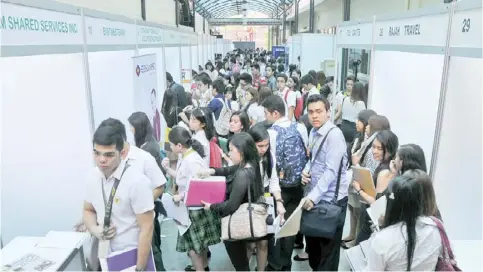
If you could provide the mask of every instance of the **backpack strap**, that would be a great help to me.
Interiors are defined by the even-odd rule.
[[[285,103],[288,103],[287,100],[289,92],[292,92],[292,90],[288,89],[284,96],[284,99]]]

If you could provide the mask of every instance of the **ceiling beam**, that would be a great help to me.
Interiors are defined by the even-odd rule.
[[[225,25],[276,25],[281,25],[282,21],[280,19],[262,18],[222,18],[218,19],[210,19],[209,21],[210,25],[214,25],[218,26]]]

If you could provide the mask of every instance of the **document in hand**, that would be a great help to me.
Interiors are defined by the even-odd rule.
[[[162,195],[161,202],[162,202],[167,214],[167,217],[170,218],[174,219],[178,224],[188,227],[191,225],[191,220],[190,220],[187,207],[185,206],[183,202],[179,202],[178,206],[174,203],[172,195],[165,193]]]
[[[378,222],[380,217],[385,215],[387,203],[387,199],[384,195],[378,199],[373,204],[372,203],[368,209],[367,207],[367,212],[371,219],[371,220],[375,226],[379,229],[379,225]]]
[[[367,240],[362,242],[361,241],[360,245],[355,246],[348,249],[344,250],[344,253],[348,261],[348,262],[352,269],[352,271],[362,271],[367,265],[367,263],[366,254],[369,246],[370,240]]]
[[[301,217],[302,217],[303,202],[302,201],[299,205],[281,227],[276,227],[281,225],[280,224],[280,218],[277,216],[274,223],[275,233],[275,241],[278,239],[286,237],[294,236],[295,235],[299,232],[300,228]]]
[[[225,177],[217,176],[212,176],[204,179],[193,178],[188,182],[187,191],[185,197],[185,203],[187,207],[200,207],[202,206],[201,202],[202,200],[208,203],[213,204],[220,203],[225,200],[226,188],[226,181]]]
[[[134,248],[123,251],[111,253],[107,258],[100,259],[102,271],[134,271],[136,266],[137,260],[137,248]],[[153,254],[152,249],[149,255],[145,271],[156,271],[155,267]]]
[[[371,196],[374,197],[376,196],[376,192],[373,179],[372,180],[372,175],[369,169],[364,167],[354,166],[351,167],[353,174],[353,180],[357,181],[361,184],[361,189],[366,193]]]

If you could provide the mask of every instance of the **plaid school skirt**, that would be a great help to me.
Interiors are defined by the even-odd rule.
[[[176,251],[181,252],[187,252],[193,249],[198,255],[203,250],[208,248],[210,246],[215,245],[221,242],[220,238],[221,236],[221,220],[215,212],[202,209],[200,210],[189,210],[189,216],[192,223],[188,230],[182,236],[178,235]]]

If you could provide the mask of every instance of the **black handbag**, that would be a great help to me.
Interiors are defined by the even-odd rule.
[[[329,202],[323,200],[308,211],[303,209],[300,228],[300,232],[304,235],[311,237],[332,238],[334,237],[338,227],[339,227],[344,219],[340,218],[343,211],[343,208],[337,205],[337,201],[340,184],[341,172],[343,165],[343,157],[342,157],[338,172],[337,183],[333,199]],[[328,135],[333,128],[325,135],[315,155],[315,159],[320,152],[325,142]],[[311,169],[313,164],[311,164],[309,172]]]

